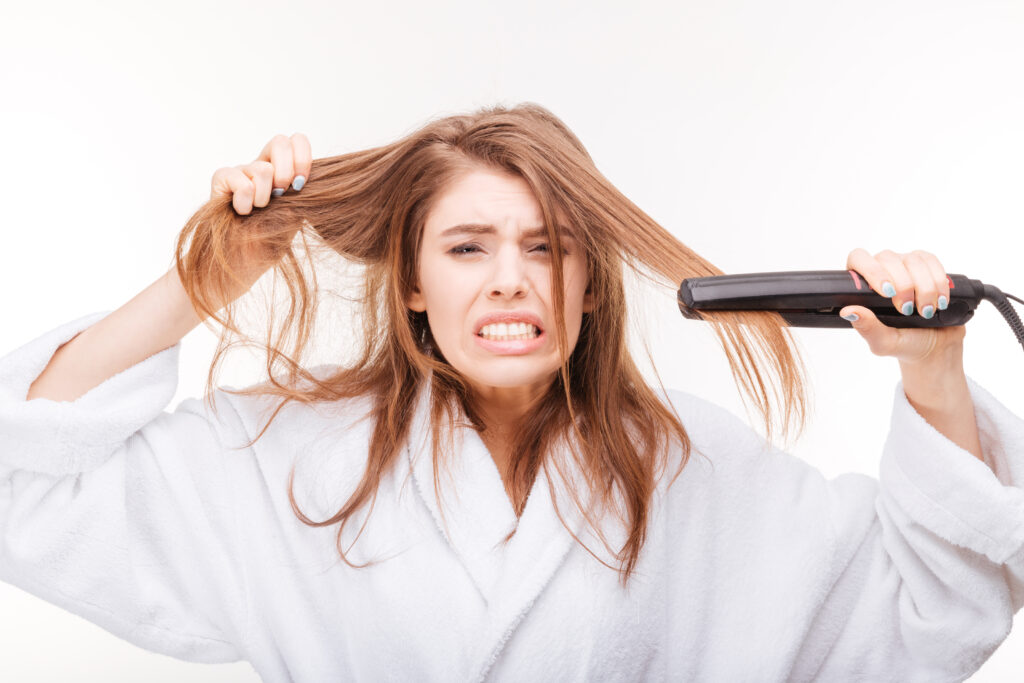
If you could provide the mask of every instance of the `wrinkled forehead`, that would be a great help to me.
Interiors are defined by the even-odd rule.
[[[544,227],[543,215],[540,204],[529,185],[522,177],[509,173],[490,170],[477,170],[460,176],[439,193],[426,217],[423,238],[434,240],[452,232],[452,228],[460,226],[479,226],[491,228],[495,231],[509,231],[532,232]],[[568,227],[565,212],[557,206],[554,213],[560,226]]]

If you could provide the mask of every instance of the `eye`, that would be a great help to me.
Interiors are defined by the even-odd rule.
[[[474,244],[466,244],[462,245],[458,245],[447,251],[450,254],[458,255],[472,253],[477,250],[478,250],[478,246]]]
[[[550,253],[550,244],[546,242],[535,245],[532,249],[534,251],[538,250],[542,250],[543,252]],[[567,255],[568,251],[563,247],[561,251],[562,255]]]

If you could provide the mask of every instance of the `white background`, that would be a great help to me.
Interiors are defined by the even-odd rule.
[[[62,2],[5,3],[0,20],[0,121],[4,204],[0,277],[6,321],[0,328],[0,356],[65,321],[123,304],[170,267],[174,239],[186,220],[208,197],[210,177],[218,167],[249,162],[275,133],[308,135],[316,158],[388,143],[436,117],[494,103],[540,102],[564,120],[587,146],[601,171],[641,208],[725,272],[844,268],[852,248],[931,251],[950,273],[966,274],[1024,298],[1021,250],[1024,245],[1024,5],[1018,2],[766,1],[517,3],[331,2]],[[146,652],[9,585],[0,587],[0,679],[24,681],[256,681],[249,664],[198,665]],[[896,360],[873,356],[856,331],[797,330],[810,373],[814,421],[790,450],[831,476],[850,470],[876,475],[898,377]],[[671,291],[637,309],[665,384],[698,394],[759,422],[743,405],[713,333],[678,314]],[[1024,416],[1024,353],[1000,315],[986,301],[967,328],[966,372],[1016,413]],[[185,397],[200,396],[216,338],[201,326],[183,340],[179,391],[168,410]],[[971,681],[1014,681],[1024,669],[1024,632],[1010,636]],[[240,387],[256,379],[256,365],[232,355],[220,382]]]

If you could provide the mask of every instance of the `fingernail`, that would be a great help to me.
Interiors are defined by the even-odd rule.
[[[914,309],[914,304],[912,301],[908,301],[903,304],[901,311],[903,315],[908,316],[912,314]]]
[[[887,281],[883,283],[883,292],[885,296],[890,297],[894,296],[896,294],[896,290],[891,282]]]
[[[948,299],[944,296],[939,296],[938,301],[938,306],[939,310],[946,310],[948,306]]]
[[[855,313],[851,313],[849,314],[841,317],[846,320],[852,322],[859,320],[859,316]]]
[[[306,180],[305,177],[300,175],[295,177],[292,184],[293,189],[297,191],[301,190],[304,185]]]
[[[925,319],[930,319],[934,314],[934,306],[928,305],[922,309],[921,314]]]
[[[284,188],[274,188],[272,191],[272,195],[275,196],[280,196],[284,194],[285,190]]]

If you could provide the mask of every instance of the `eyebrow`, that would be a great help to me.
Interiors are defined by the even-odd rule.
[[[441,233],[440,237],[443,238],[459,234],[471,234],[475,235],[488,234],[496,234],[497,230],[492,224],[472,223],[467,223],[461,224],[448,228]],[[545,226],[525,229],[522,233],[525,237],[529,238],[541,236],[547,236],[547,230]],[[560,225],[559,229],[562,235],[575,240],[575,234],[567,227]]]

